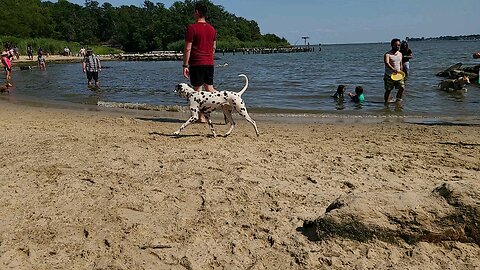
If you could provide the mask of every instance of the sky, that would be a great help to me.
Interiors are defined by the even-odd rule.
[[[312,45],[317,44],[371,43],[376,42],[388,42],[393,38],[405,39],[405,37],[431,37],[480,34],[480,0],[406,0],[400,1],[380,0],[240,0],[212,0],[214,4],[223,6],[226,11],[240,17],[257,22],[262,34],[272,33],[285,38],[293,45],[303,45],[306,41],[301,37],[306,36],[310,38],[306,40]],[[96,0],[101,4],[108,2],[114,6],[128,5],[143,6],[143,0]],[[150,0],[155,3],[163,3],[168,9],[174,1],[168,0]],[[70,2],[83,5],[85,0],[69,0]]]

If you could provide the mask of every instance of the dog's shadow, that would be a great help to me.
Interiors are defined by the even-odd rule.
[[[212,139],[213,135],[211,134],[204,135],[198,134],[182,134],[176,135],[172,133],[167,133],[151,132],[148,134],[153,135],[162,136],[166,137],[175,138],[179,138],[198,137],[205,136]],[[180,119],[164,118],[155,118],[137,117],[136,119],[144,121],[160,122],[169,123],[184,123],[185,121]],[[228,136],[217,134],[217,137],[228,137]],[[214,123],[214,125],[225,125],[225,123],[217,123],[219,124]]]
[[[136,119],[144,121],[160,122],[169,123],[183,123],[186,121],[180,120],[182,119],[166,118],[151,118],[141,117],[137,117]]]
[[[137,117],[136,119],[144,121],[160,122],[169,123],[178,123],[182,124],[185,123],[186,120],[177,119],[167,118],[153,118]],[[227,125],[227,123],[223,122],[213,122],[213,125]]]
[[[194,137],[202,137],[213,138],[213,135],[211,134],[205,134],[207,135],[199,134],[179,134],[179,135],[163,133],[155,132],[150,132],[149,135],[153,135],[160,136],[168,137],[176,139]],[[217,134],[217,138],[221,137],[224,138],[228,137],[228,136]]]
[[[172,133],[168,133],[150,132],[149,135],[153,135],[160,136],[168,137],[177,139],[182,138],[195,137],[199,137],[202,135],[198,134],[182,134],[176,135]]]

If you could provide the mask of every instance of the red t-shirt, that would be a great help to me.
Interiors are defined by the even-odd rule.
[[[191,66],[208,65],[214,65],[214,56],[213,47],[216,40],[216,32],[214,28],[209,24],[205,22],[199,22],[188,26],[185,40],[188,42],[192,42],[192,47],[188,64]]]

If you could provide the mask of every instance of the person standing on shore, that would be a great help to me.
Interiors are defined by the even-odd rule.
[[[407,77],[409,74],[409,59],[410,61],[413,57],[413,53],[408,44],[407,41],[403,41],[401,44],[400,49],[401,54],[402,52],[402,56],[403,72],[405,73],[405,77]]]
[[[84,47],[80,47],[82,48],[79,50],[79,56],[84,57],[85,57],[86,52]]]
[[[89,87],[93,87],[93,83],[92,80],[96,81],[95,82],[95,87],[99,89],[99,83],[98,74],[100,70],[101,72],[101,66],[100,59],[94,54],[92,49],[87,49],[82,66],[83,72],[86,73]]]
[[[33,49],[31,45],[29,44],[28,43],[27,50],[28,60],[33,60]]]
[[[399,50],[401,44],[400,39],[396,38],[391,40],[391,50],[387,51],[384,56],[385,71],[384,78],[384,89],[385,87],[384,100],[387,104],[390,100],[390,93],[394,88],[398,89],[396,96],[396,101],[398,102],[402,101],[403,93],[405,89],[404,79],[394,81],[391,77],[392,74],[396,74],[402,70],[402,54]]]
[[[183,57],[183,74],[185,78],[189,79],[195,91],[201,91],[203,86],[205,91],[212,92],[216,91],[213,86],[214,70],[214,55],[216,47],[216,31],[213,26],[206,22],[207,6],[203,3],[198,2],[195,6],[194,15],[196,22],[188,26],[185,39],[185,43]],[[201,113],[198,120],[202,123],[206,122],[205,116]]]

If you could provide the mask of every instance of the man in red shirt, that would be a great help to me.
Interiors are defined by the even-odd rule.
[[[214,66],[214,55],[216,47],[216,32],[213,26],[206,22],[207,6],[203,3],[198,3],[195,5],[194,16],[196,22],[188,26],[185,41],[185,45],[183,55],[183,74],[185,78],[189,78],[192,85],[196,91],[201,91],[202,85],[205,89],[205,91],[212,92],[216,91],[213,86]],[[205,122],[204,116],[200,114],[200,122]]]

